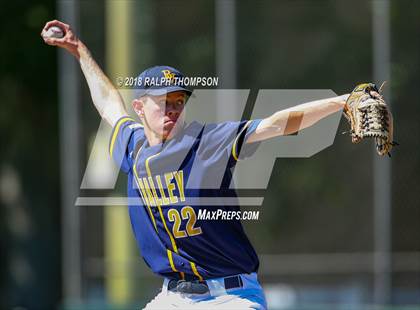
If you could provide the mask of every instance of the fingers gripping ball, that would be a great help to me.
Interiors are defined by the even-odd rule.
[[[393,122],[392,115],[382,96],[374,83],[366,83],[357,85],[348,98],[344,108],[344,114],[348,121],[351,127],[351,137],[353,143],[357,143],[366,138],[374,138],[376,146],[377,153],[382,156],[386,154],[390,156],[390,152],[393,146],[397,145],[397,143],[393,141]]]
[[[43,32],[42,36],[45,38],[63,38],[64,36],[64,31],[59,27],[55,26],[51,26],[51,27],[47,29],[47,30]]]

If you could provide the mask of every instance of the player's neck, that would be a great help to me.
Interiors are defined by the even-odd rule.
[[[171,131],[166,136],[162,136],[162,135],[157,133],[150,128],[150,127],[145,124],[144,129],[145,135],[148,141],[149,146],[153,146],[167,142],[172,139],[180,133],[181,133],[184,127],[185,127],[185,123],[181,123],[183,124],[173,127]]]
[[[160,136],[151,131],[147,130],[145,130],[145,134],[148,141],[149,146],[153,146],[164,143],[165,140]]]
[[[170,135],[167,137],[166,138],[161,136],[150,130],[147,130],[145,127],[145,134],[148,141],[149,146],[153,146],[165,143],[166,142],[173,138],[173,135]]]

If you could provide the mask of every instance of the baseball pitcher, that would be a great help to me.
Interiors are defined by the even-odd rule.
[[[132,106],[138,118],[131,118],[118,91],[99,67],[82,41],[76,37],[69,26],[59,21],[51,21],[46,24],[42,33],[45,43],[63,48],[77,58],[90,90],[93,103],[101,116],[113,127],[109,148],[110,155],[128,176],[129,215],[136,240],[142,256],[152,271],[164,279],[161,291],[144,309],[267,309],[265,297],[257,276],[259,263],[257,255],[245,234],[239,219],[223,220],[199,220],[197,216],[201,209],[214,210],[239,211],[239,205],[223,205],[224,198],[237,199],[236,192],[231,189],[232,171],[237,161],[252,155],[261,141],[279,136],[293,134],[344,108],[348,95],[310,102],[277,112],[262,119],[211,124],[202,124],[198,122],[186,123],[184,108],[192,91],[183,85],[172,81],[182,81],[183,73],[169,66],[155,66],[144,71],[137,77],[143,81],[164,81],[165,83],[143,83],[136,88]]]

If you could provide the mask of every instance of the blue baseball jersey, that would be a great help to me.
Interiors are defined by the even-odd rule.
[[[219,210],[228,211],[240,211],[237,195],[232,185],[232,171],[237,160],[253,155],[259,143],[244,143],[256,129],[261,120],[230,122],[215,124],[202,124],[195,122],[186,125],[171,139],[162,144],[150,146],[145,136],[143,126],[129,117],[123,117],[114,126],[110,143],[110,154],[122,171],[128,174],[128,207],[132,228],[141,253],[146,263],[154,273],[170,278],[191,280],[196,279],[201,280],[257,271],[259,264],[258,258],[244,231],[239,219],[200,219],[200,213]]]

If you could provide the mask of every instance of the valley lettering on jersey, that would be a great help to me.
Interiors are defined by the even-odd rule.
[[[183,170],[178,170],[180,171],[175,171],[166,173],[162,175],[158,175],[146,177],[136,178],[139,187],[142,195],[142,199],[145,205],[152,206],[165,206],[185,201],[184,181],[184,177]],[[178,191],[178,195],[174,195],[174,191]]]

